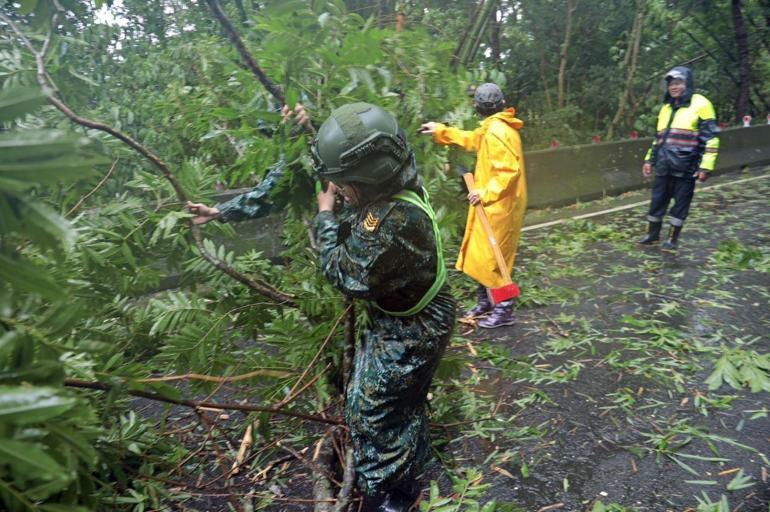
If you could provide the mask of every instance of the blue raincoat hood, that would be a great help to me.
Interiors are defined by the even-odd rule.
[[[690,102],[695,89],[694,84],[694,78],[692,70],[690,68],[683,66],[676,66],[669,71],[666,75],[666,78],[670,77],[683,78],[685,81],[686,88],[684,93],[679,100],[679,104],[686,107]],[[668,92],[667,86],[664,98],[664,102],[673,104],[675,100],[670,95]],[[668,81],[666,80],[666,86]]]

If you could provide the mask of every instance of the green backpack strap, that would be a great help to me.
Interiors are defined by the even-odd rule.
[[[447,273],[443,255],[443,246],[440,232],[434,211],[429,201],[429,196],[427,190],[423,188],[423,197],[410,190],[403,190],[393,196],[393,198],[413,204],[422,210],[430,219],[432,223],[436,246],[437,267],[435,281],[422,298],[414,306],[407,310],[398,312],[388,311],[382,308],[375,303],[374,306],[387,314],[395,316],[411,316],[416,314],[423,310],[433,299],[438,293],[445,282]]]

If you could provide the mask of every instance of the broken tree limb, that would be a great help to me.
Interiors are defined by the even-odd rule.
[[[356,475],[352,449],[349,445],[345,452],[344,470],[343,477],[342,487],[338,493],[337,502],[333,512],[347,512],[352,500],[352,495],[355,484]]]
[[[287,416],[305,420],[333,425],[340,425],[344,423],[341,418],[325,417],[283,410],[279,408],[227,402],[223,403],[173,398],[161,395],[157,393],[137,390],[126,390],[127,394],[138,397],[197,409],[204,408],[218,410],[236,410],[248,412],[266,412],[282,416]],[[106,391],[111,391],[113,386],[99,382],[70,379],[65,379],[63,384],[68,387]]]
[[[253,444],[253,423],[249,423],[247,427],[242,441],[235,459],[230,470],[230,474],[234,475],[240,473],[240,468],[244,461],[247,453]]]
[[[204,0],[207,5],[220,24],[240,55],[246,65],[276,100],[282,105],[286,104],[285,96],[282,90],[267,76],[247,49],[234,27],[222,10],[217,0]]]
[[[346,317],[346,326],[347,324],[347,319],[352,308],[352,304],[349,304],[345,311],[338,317],[329,333],[319,348],[311,361],[297,380],[285,398],[275,405],[278,407],[282,407],[295,398],[298,393],[295,393],[307,374],[314,366],[335,332],[337,327],[342,319]]]
[[[286,99],[284,93],[267,75],[247,48],[233,25],[222,10],[218,0],[204,0],[209,9],[221,25],[228,37],[235,47],[245,64],[274,98],[282,105],[286,105]],[[343,357],[343,392],[346,387],[352,367],[355,345],[355,309],[352,301],[346,301],[347,307],[345,322],[346,341]],[[314,136],[316,131],[312,124],[309,122],[301,125],[305,131]],[[315,245],[310,235],[311,245]]]
[[[65,213],[64,218],[69,217],[73,213],[92,195],[107,181],[114,171],[116,167],[119,160],[116,158],[110,168],[107,174],[103,176],[94,188],[78,200],[76,204],[69,210]]]
[[[304,464],[316,474],[317,473],[321,474],[331,482],[340,487],[342,484],[336,480],[329,470],[332,466],[332,460],[327,465],[325,460],[321,460],[323,452],[317,447],[314,455],[313,460],[309,460],[300,453],[288,446],[278,441],[277,446],[291,454],[298,460]],[[325,443],[329,436],[327,435],[322,438],[322,445]]]
[[[215,376],[193,373],[178,375],[170,375],[166,376],[145,378],[136,380],[136,382],[148,383],[159,382],[166,382],[184,380],[193,380],[209,382],[224,383],[236,382],[249,379],[260,376],[266,376],[278,378],[283,378],[291,376],[292,372],[287,371],[262,368],[254,371],[243,374],[230,376]]]
[[[314,508],[314,512],[333,512],[333,492],[331,480],[327,475],[327,471],[323,471],[313,468],[313,497],[316,502]],[[334,455],[331,443],[331,436],[326,435],[317,442],[313,456],[313,460],[315,467],[332,468],[334,461]]]
[[[38,83],[49,102],[73,122],[84,127],[104,132],[120,140],[143,156],[153,164],[170,184],[174,190],[180,202],[184,203],[189,199],[179,181],[167,164],[151,151],[128,135],[106,124],[79,116],[56,95],[53,83],[49,79],[44,64],[45,52],[49,45],[52,32],[48,36],[42,47],[42,51],[37,50],[26,35],[22,33],[11,19],[0,13],[0,20],[9,25],[13,31],[31,53],[36,63]],[[268,284],[242,274],[208,252],[205,248],[200,228],[189,219],[188,224],[195,245],[205,259],[216,268],[256,292],[282,305],[295,306],[295,297],[276,289]],[[52,17],[52,27],[56,26],[58,11]]]

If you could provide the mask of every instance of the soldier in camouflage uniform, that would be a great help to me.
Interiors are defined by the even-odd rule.
[[[393,117],[378,107],[365,103],[354,103],[335,110],[320,129],[312,151],[318,174],[331,182],[327,190],[318,194],[319,213],[314,220],[313,227],[323,273],[345,296],[368,301],[371,321],[362,334],[356,353],[354,371],[347,390],[345,416],[351,432],[359,487],[367,496],[366,510],[406,510],[416,499],[414,484],[431,455],[426,399],[431,379],[451,334],[455,318],[455,304],[444,283],[446,275],[439,232],[431,206],[416,169],[413,152]],[[339,215],[333,211],[335,193],[341,193],[350,208],[349,215]]]
[[[359,488],[366,496],[365,511],[406,511],[416,500],[418,489],[415,483],[431,456],[426,397],[434,372],[451,335],[455,319],[455,304],[448,290],[440,235],[429,199],[418,175],[413,153],[395,119],[381,108],[365,103],[354,103],[336,109],[322,126],[311,150],[318,175],[331,183],[318,194],[318,213],[313,222],[313,232],[319,253],[319,264],[325,276],[347,297],[367,301],[370,321],[363,331],[357,347],[353,373],[346,391],[345,417],[351,433]],[[271,206],[265,185],[212,208],[191,202],[188,207],[199,224],[214,218],[227,222],[266,215]],[[333,210],[337,195],[344,196],[346,207],[338,214]],[[278,166],[273,172],[278,176],[284,167]]]

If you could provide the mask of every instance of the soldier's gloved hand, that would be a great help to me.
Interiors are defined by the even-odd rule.
[[[197,225],[205,224],[212,220],[216,219],[220,215],[220,211],[215,207],[209,207],[201,203],[194,203],[188,200],[185,206],[190,213],[196,215],[193,219],[193,223]]]
[[[293,118],[296,124],[308,129],[310,128],[310,118],[309,114],[305,108],[301,103],[297,103],[292,110],[288,105],[284,105],[281,110],[282,120],[281,122],[284,123]]]

